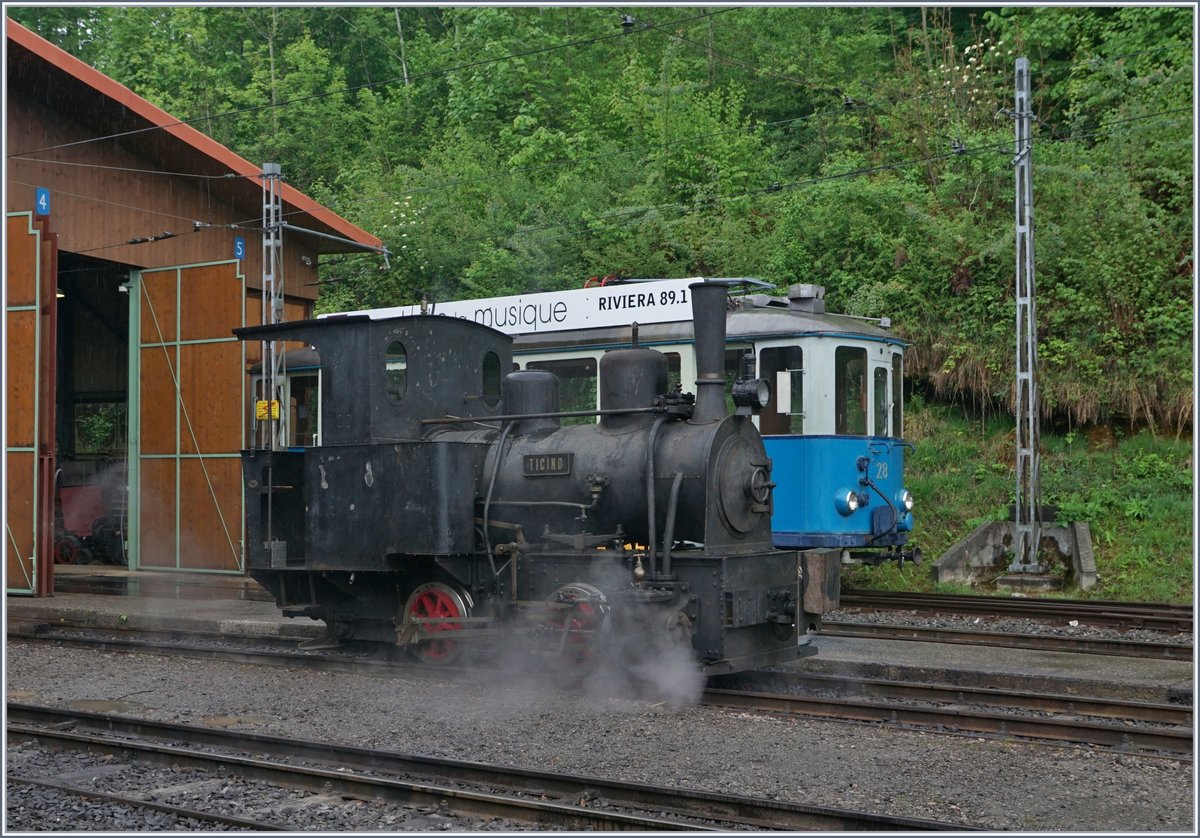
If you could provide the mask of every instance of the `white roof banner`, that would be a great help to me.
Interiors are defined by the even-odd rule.
[[[692,320],[690,284],[706,281],[701,277],[679,279],[621,283],[598,287],[429,304],[427,314],[457,317],[474,321],[511,335],[628,325],[633,322],[650,323]],[[338,313],[368,315],[374,319],[417,315],[421,313],[419,304]]]

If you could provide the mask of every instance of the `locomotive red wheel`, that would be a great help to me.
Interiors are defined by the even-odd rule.
[[[421,638],[412,644],[411,649],[414,656],[425,664],[449,664],[461,654],[461,643],[453,638],[454,633],[464,628],[463,618],[469,617],[470,599],[451,586],[436,581],[419,586],[408,599],[403,612],[406,623],[415,628],[412,637]]]
[[[558,645],[559,653],[567,660],[574,663],[584,663],[591,660],[596,651],[598,641],[607,626],[607,617],[610,610],[603,592],[591,585],[581,583],[561,586],[549,599],[560,606],[551,615],[548,621],[548,627],[559,635]]]

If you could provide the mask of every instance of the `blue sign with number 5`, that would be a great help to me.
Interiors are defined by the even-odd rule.
[[[236,259],[244,259],[245,255],[245,239],[239,236],[234,239],[234,254]]]

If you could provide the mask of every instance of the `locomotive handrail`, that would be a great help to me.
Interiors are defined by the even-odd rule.
[[[451,424],[478,423],[482,420],[499,421],[514,421],[528,419],[551,418],[563,418],[650,413],[667,413],[667,406],[659,406],[636,408],[608,409],[520,414],[466,417],[450,416],[439,418],[420,419],[421,424]]]
[[[493,500],[490,505],[498,505],[528,507],[541,507],[548,506],[577,508],[586,512],[591,509],[596,505],[595,501],[590,503],[563,501],[539,501],[517,500]]]
[[[658,570],[656,548],[655,544],[657,536],[656,528],[655,477],[655,450],[658,432],[668,417],[664,415],[657,418],[650,429],[647,446],[646,468],[646,502],[648,518],[648,548],[651,577],[656,579]]]

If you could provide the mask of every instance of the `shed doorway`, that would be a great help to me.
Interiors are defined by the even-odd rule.
[[[129,266],[84,255],[60,252],[57,276],[56,415],[56,448],[54,556],[56,564],[128,565],[127,544],[129,519],[127,454],[128,442],[130,320],[129,315]]]

